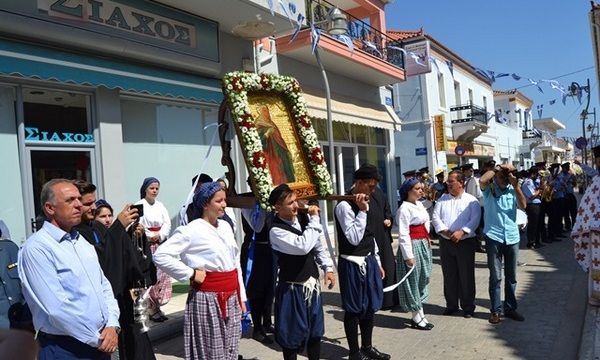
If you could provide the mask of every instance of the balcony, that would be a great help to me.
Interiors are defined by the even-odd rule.
[[[306,0],[307,24],[313,23],[321,32],[319,46],[322,62],[327,71],[351,78],[372,85],[379,86],[396,83],[405,80],[404,57],[399,45],[390,37],[361,20],[342,10],[348,21],[347,36],[331,36],[327,34],[327,15],[334,5],[323,0]],[[291,41],[292,35],[276,38],[277,53],[292,58],[311,65],[316,65],[316,60],[313,52],[310,27],[306,24],[297,35],[295,39]]]
[[[477,137],[488,130],[487,112],[484,108],[471,104],[465,104],[461,105],[457,105],[450,107],[450,111],[456,113],[451,119],[452,130],[454,139],[460,142],[472,142]]]
[[[543,143],[543,136],[542,132],[537,129],[533,129],[531,130],[523,130],[522,134],[523,144],[523,148],[524,146],[526,151],[530,151],[535,147]]]
[[[152,0],[159,3],[200,16],[213,20],[219,23],[219,28],[223,32],[243,37],[245,36],[253,38],[260,37],[267,37],[272,35],[279,36],[293,31],[293,27],[290,23],[290,21],[277,2],[273,1],[273,12],[274,16],[272,16],[267,0],[220,0],[217,6],[215,1],[201,0],[192,1],[186,0]],[[295,8],[297,13],[306,13],[305,5],[299,1]],[[247,25],[243,32],[239,26]],[[240,29],[239,35],[236,29]]]

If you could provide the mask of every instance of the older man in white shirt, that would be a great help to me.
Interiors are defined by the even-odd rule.
[[[444,294],[446,301],[446,309],[443,315],[451,315],[459,311],[459,304],[465,318],[472,318],[475,308],[475,280],[474,269],[476,242],[476,230],[480,220],[481,212],[478,199],[464,190],[465,179],[462,171],[452,171],[449,175],[447,180],[448,192],[437,201],[432,216],[432,223],[437,233],[441,236],[440,243],[441,262],[444,282]]]

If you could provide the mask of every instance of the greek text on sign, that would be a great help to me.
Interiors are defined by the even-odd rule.
[[[72,19],[101,25],[158,39],[172,43],[196,48],[196,30],[194,26],[178,21],[108,0],[38,0],[38,10],[46,10],[49,16],[67,19]]]
[[[80,143],[94,143],[94,138],[93,134],[72,133],[66,132],[57,132],[41,131],[35,127],[25,127],[25,141],[38,141],[57,142]]]

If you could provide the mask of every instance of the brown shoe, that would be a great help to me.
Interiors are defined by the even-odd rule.
[[[492,324],[497,324],[501,321],[500,314],[496,312],[492,312],[490,316],[488,321]]]

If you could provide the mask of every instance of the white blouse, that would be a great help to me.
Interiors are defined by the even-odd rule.
[[[412,241],[410,237],[409,228],[410,225],[416,225],[425,224],[425,228],[429,233],[430,225],[430,218],[428,212],[421,202],[418,201],[414,204],[405,200],[397,211],[396,218],[399,229],[399,247],[402,253],[403,259],[406,260],[414,258],[412,246]]]
[[[226,221],[218,219],[217,228],[201,218],[195,220],[184,226],[179,226],[168,240],[161,244],[153,256],[153,260],[157,267],[179,281],[189,280],[194,273],[194,269],[201,269],[211,272],[226,272],[238,269],[238,279],[240,286],[240,294],[242,301],[246,301],[246,296],[239,259],[239,250],[230,225]]]
[[[142,199],[135,203],[136,205],[143,204],[144,208],[143,210],[144,216],[140,218],[140,223],[144,226],[146,235],[148,238],[152,237],[158,233],[161,242],[168,238],[171,228],[171,221],[167,209],[161,202],[156,200],[152,205],[148,203],[146,199]],[[160,231],[155,232],[148,229],[154,227],[161,227]]]

